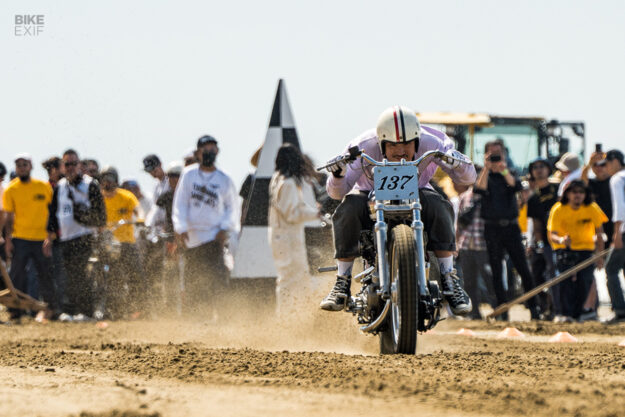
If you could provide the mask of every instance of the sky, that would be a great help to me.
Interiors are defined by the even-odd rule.
[[[606,148],[624,148],[622,118],[625,64],[625,1],[366,1],[152,1],[3,1],[0,8],[0,160],[11,168],[14,154],[29,151],[37,165],[34,176],[45,178],[39,162],[72,146],[83,156],[117,167],[122,178],[136,178],[149,192],[155,184],[142,169],[142,157],[156,152],[165,164],[182,157],[202,134],[211,134],[221,142],[218,164],[239,185],[251,169],[249,158],[264,140],[278,80],[284,78],[302,149],[320,163],[338,154],[353,137],[374,126],[379,114],[390,105],[401,104],[419,111],[454,111],[533,116],[586,121],[588,149],[599,141]],[[37,36],[15,36],[15,14],[44,15],[43,31]]]

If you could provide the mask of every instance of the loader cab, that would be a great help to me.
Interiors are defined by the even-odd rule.
[[[508,155],[508,165],[520,174],[525,174],[530,161],[539,156],[545,157],[554,163],[564,152],[574,152],[584,159],[585,139],[585,127],[583,122],[562,122],[555,120],[547,120],[542,117],[528,117],[502,116],[483,113],[452,113],[439,112],[435,113],[416,113],[422,124],[433,126],[443,131],[455,141],[457,149],[469,156],[477,164],[482,164],[484,156],[484,146],[487,142],[495,140],[502,140]]]

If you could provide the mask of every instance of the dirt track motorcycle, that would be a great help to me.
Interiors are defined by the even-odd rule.
[[[458,159],[439,151],[429,151],[414,161],[391,162],[387,160],[377,161],[356,147],[352,147],[341,160],[349,164],[360,158],[362,164],[369,163],[373,171],[374,189],[370,195],[370,201],[373,206],[371,215],[375,223],[373,229],[361,231],[360,240],[360,253],[363,260],[363,271],[352,278],[354,282],[362,284],[360,290],[348,300],[345,311],[356,315],[362,332],[379,335],[381,354],[414,354],[417,346],[417,333],[431,329],[441,320],[442,294],[439,288],[438,268],[430,268],[425,248],[424,226],[421,217],[421,204],[419,198],[419,165],[425,161],[431,162],[435,158],[448,163],[472,163],[467,159]],[[334,271],[337,267],[319,268],[320,272]],[[328,169],[328,165],[317,169]]]

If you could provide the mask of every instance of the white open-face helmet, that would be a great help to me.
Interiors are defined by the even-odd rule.
[[[384,151],[384,142],[391,142],[396,143],[401,142],[405,143],[416,140],[415,149],[418,149],[421,130],[420,124],[414,111],[404,106],[394,106],[385,110],[379,117],[376,130],[381,149]]]

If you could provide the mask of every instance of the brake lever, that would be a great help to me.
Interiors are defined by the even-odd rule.
[[[355,160],[364,152],[357,147],[357,146],[353,146],[348,149],[348,154],[344,155],[341,159],[341,161],[343,161],[347,163],[355,161]],[[330,166],[335,165],[336,161],[333,162],[325,165],[321,167],[316,168],[316,172],[320,172],[327,169]]]

